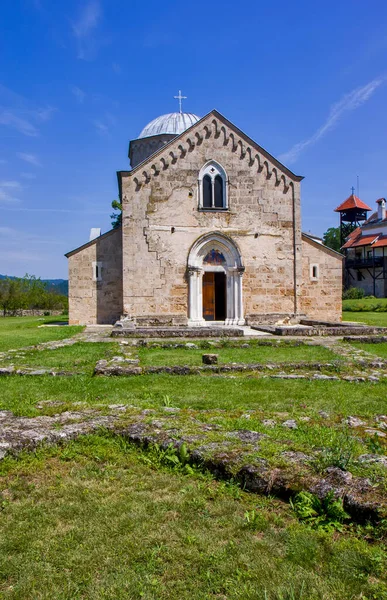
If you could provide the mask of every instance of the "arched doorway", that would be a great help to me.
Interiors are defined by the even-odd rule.
[[[189,324],[195,325],[213,322],[222,322],[227,325],[244,325],[242,294],[242,278],[244,269],[240,252],[233,240],[221,233],[210,233],[199,238],[193,245],[189,253],[188,260],[189,288]]]

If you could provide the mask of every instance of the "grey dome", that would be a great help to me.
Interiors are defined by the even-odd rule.
[[[138,139],[163,134],[179,135],[184,131],[200,120],[200,117],[191,113],[184,113],[177,112],[173,113],[162,115],[148,123],[141,132]]]

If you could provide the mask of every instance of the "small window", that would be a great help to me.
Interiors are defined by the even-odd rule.
[[[94,262],[92,263],[93,275],[93,280],[96,281],[101,281],[102,279],[102,263],[100,262]]]
[[[313,264],[311,265],[310,266],[310,278],[315,281],[319,279],[319,265],[317,264]]]
[[[220,165],[213,161],[209,161],[201,170],[199,174],[199,208],[207,210],[220,210],[228,208],[227,197],[227,179],[225,171]]]
[[[211,179],[209,175],[205,175],[203,179],[203,207],[206,208],[211,208],[212,206],[212,184]]]

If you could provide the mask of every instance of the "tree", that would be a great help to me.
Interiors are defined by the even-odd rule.
[[[323,235],[323,243],[330,248],[340,253],[341,244],[340,233],[340,227],[330,227]]]
[[[117,213],[118,212],[113,213],[110,215],[111,219],[112,229],[116,229],[121,226],[122,222],[122,204],[117,200],[113,200],[111,204],[112,208],[116,211],[120,211]]]

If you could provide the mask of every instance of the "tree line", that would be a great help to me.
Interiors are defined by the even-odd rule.
[[[22,278],[7,277],[0,280],[0,308],[4,316],[9,315],[14,315],[23,310],[55,310],[68,311],[68,300],[67,296],[59,294],[56,291],[49,288],[46,283],[35,277],[27,274]]]

